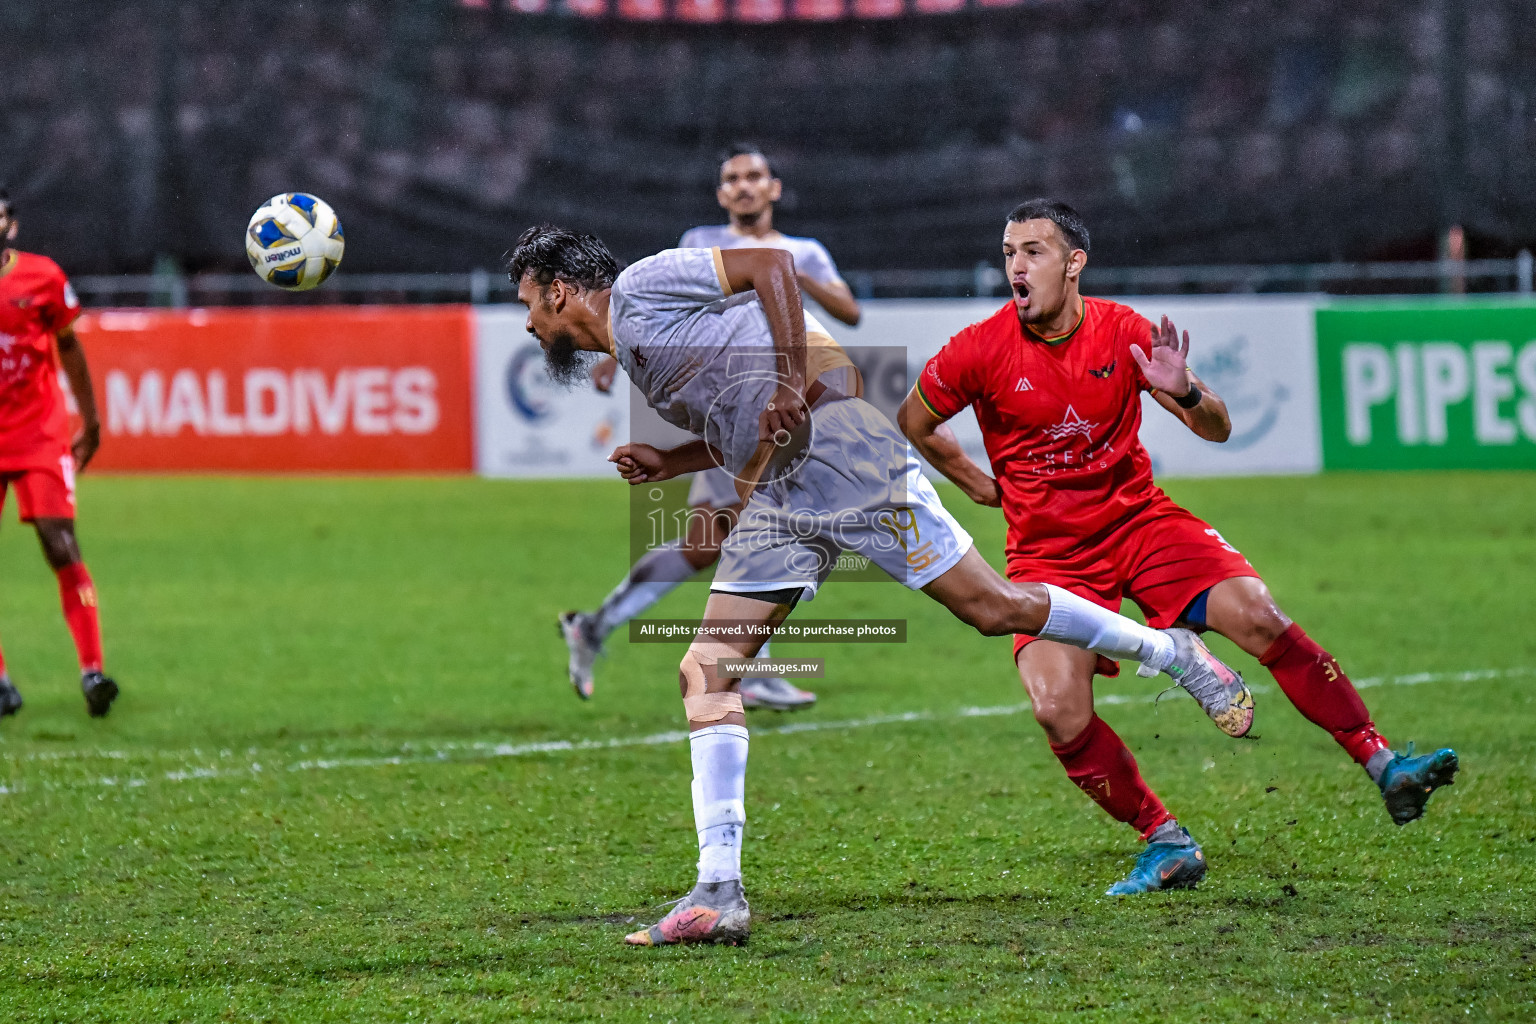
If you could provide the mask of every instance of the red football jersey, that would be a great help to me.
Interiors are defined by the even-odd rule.
[[[62,270],[48,257],[13,250],[0,271],[0,470],[17,470],[56,463],[60,450],[68,447],[70,436],[67,407],[60,384],[55,335],[74,321],[80,312],[80,305]]]
[[[1095,540],[1138,509],[1164,496],[1152,478],[1150,458],[1138,437],[1141,414],[1140,392],[1149,388],[1128,351],[1133,343],[1145,353],[1150,349],[1151,323],[1128,307],[1103,299],[1083,298],[1083,315],[1075,329],[1060,338],[1045,339],[1021,326],[1011,301],[994,315],[961,331],[926,365],[917,383],[920,397],[933,413],[946,419],[973,404],[1009,523],[1008,553],[1048,558]]]

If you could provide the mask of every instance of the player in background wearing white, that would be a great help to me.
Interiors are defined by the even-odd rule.
[[[664,452],[645,444],[624,444],[611,457],[631,484],[663,480],[718,465],[731,471],[747,501],[739,523],[724,543],[701,625],[679,666],[679,682],[690,730],[695,822],[700,849],[697,884],[659,923],[626,936],[629,945],[743,941],[751,930],[740,870],[748,735],[738,686],[743,666],[801,599],[812,599],[844,549],[864,555],[910,589],[922,590],[986,636],[1021,632],[1141,663],[1148,673],[1166,672],[1213,712],[1216,691],[1227,701],[1220,677],[1237,679],[1186,630],[1154,631],[1055,586],[1006,581],[991,568],[941,502],[904,437],[875,407],[830,387],[821,374],[834,362],[835,346],[807,344],[821,327],[803,310],[791,255],[776,249],[676,249],[639,261],[621,273],[599,238],[546,225],[526,230],[515,246],[508,271],[556,382],[579,379],[587,351],[613,354],[661,418],[694,434],[697,439]]]
[[[693,575],[712,566],[741,509],[733,478],[721,467],[694,473],[688,496],[688,530],[682,538],[646,552],[595,612],[570,611],[560,615],[560,627],[569,649],[568,676],[577,696],[590,700],[594,689],[594,664],[607,637]],[[783,235],[773,225],[774,204],[781,198],[783,186],[759,147],[740,143],[723,155],[716,194],[719,204],[730,215],[728,224],[694,227],[683,233],[678,248],[715,248],[766,247],[782,249],[794,255],[796,276],[802,293],[817,301],[832,317],[856,327],[862,310],[825,247],[813,238]],[[739,690],[745,707],[787,711],[812,705],[817,696],[780,677],[766,675],[743,677]],[[592,367],[592,382],[601,393],[610,391],[618,368],[616,359],[607,356]],[[844,369],[851,379],[838,386],[845,393],[858,396],[863,392],[853,367]],[[758,657],[770,658],[769,645],[765,644]]]

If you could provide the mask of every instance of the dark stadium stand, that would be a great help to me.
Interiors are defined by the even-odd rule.
[[[628,259],[671,243],[686,226],[720,219],[711,194],[717,149],[741,137],[765,145],[788,183],[779,225],[824,239],[846,269],[968,267],[991,255],[1002,214],[1018,199],[1045,192],[1080,204],[1095,229],[1096,259],[1108,265],[1433,257],[1436,235],[1450,223],[1465,223],[1475,256],[1507,256],[1536,238],[1536,57],[1515,41],[1536,39],[1536,5],[1516,0],[1058,1],[890,20],[707,26],[515,13],[499,2],[478,10],[439,0],[288,6],[171,0],[142,5],[8,0],[0,82],[0,174],[19,200],[29,245],[51,252],[80,274],[148,270],[162,253],[189,270],[243,268],[239,239],[248,213],[273,192],[302,188],[326,197],[346,221],[349,270],[457,270],[494,265],[517,231],[538,217],[595,229]]]

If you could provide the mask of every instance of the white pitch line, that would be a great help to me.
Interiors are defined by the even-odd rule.
[[[230,768],[187,767],[160,773],[159,779],[170,782],[256,776],[268,771],[302,772],[451,763],[466,763],[539,754],[608,750],[679,743],[687,739],[687,731],[671,730],[663,732],[605,739],[540,741],[517,744],[480,741],[469,743],[446,742],[421,753],[407,752],[389,755],[305,759],[278,766],[252,761]],[[780,735],[877,727],[890,724],[1015,715],[1030,710],[1029,702],[992,706],[964,706],[949,714],[917,711],[844,720],[796,723],[752,729],[755,735]],[[1536,675],[1536,667],[1507,668],[1370,677],[1354,681],[1356,688],[1437,683],[1480,682]],[[140,788],[155,776],[114,777],[110,776],[68,785],[76,786]],[[129,761],[133,755],[120,751],[39,753],[39,761],[92,757]],[[1108,694],[1095,697],[1098,705],[1154,703],[1159,694]],[[22,792],[24,787],[0,785],[0,796]],[[172,752],[156,751],[151,756],[166,758],[178,756]],[[1273,687],[1250,685],[1255,692],[1270,692]],[[1184,696],[1184,691],[1174,688],[1173,696]]]

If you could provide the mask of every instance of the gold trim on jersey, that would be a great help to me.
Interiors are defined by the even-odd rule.
[[[711,247],[714,266],[721,289],[724,295],[728,297],[732,295],[733,291],[729,283],[724,264],[722,252],[719,246]]]
[[[915,389],[920,401],[928,410],[935,417],[942,421],[947,420],[949,417],[939,412],[933,405],[924,392],[920,378]]]
[[[839,368],[853,368],[859,383],[859,390],[862,394],[862,379],[854,365],[835,340],[829,335],[814,331],[806,331],[807,351],[807,382],[815,381],[824,374]]]

